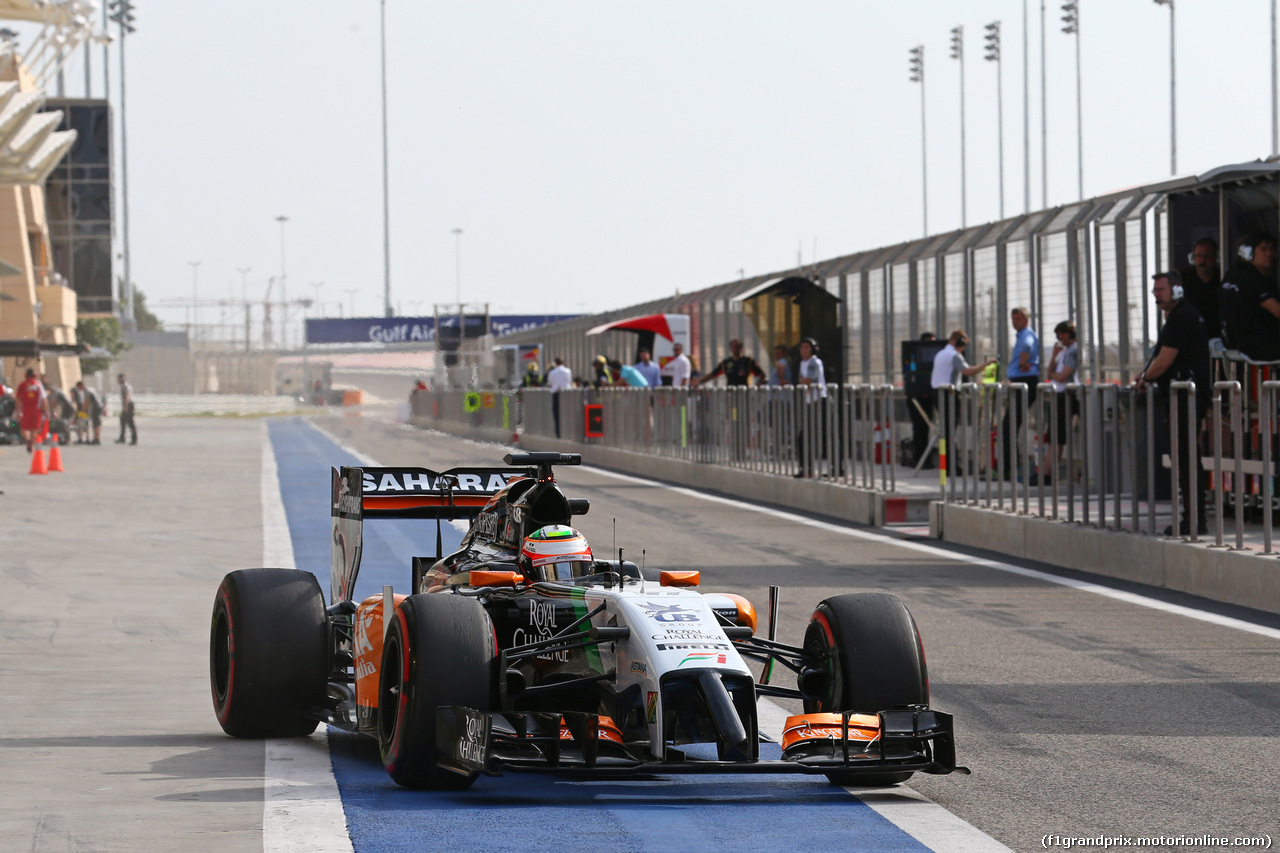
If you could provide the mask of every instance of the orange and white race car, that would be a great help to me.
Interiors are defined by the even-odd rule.
[[[312,573],[282,569],[253,569],[227,574],[215,597],[211,635],[211,679],[215,714],[226,733],[239,737],[286,737],[310,734],[320,722],[378,739],[384,767],[395,781],[408,787],[461,788],[481,775],[531,769],[567,773],[655,773],[791,772],[823,774],[838,784],[891,784],[917,773],[969,772],[956,764],[952,717],[930,708],[925,656],[913,618],[897,597],[885,594],[841,594],[819,603],[799,647],[776,642],[776,587],[771,597],[769,637],[758,636],[756,610],[743,596],[699,593],[697,571],[665,571],[649,578],[630,560],[600,559],[570,522],[590,509],[586,500],[568,499],[555,480],[552,466],[580,464],[577,454],[525,453],[505,456],[506,468],[462,468],[440,473],[422,468],[345,468],[333,471],[331,588],[328,603]],[[382,517],[471,518],[470,528],[455,554],[411,558],[411,595],[384,592],[359,602],[352,600],[365,520]],[[756,702],[761,695],[803,699],[805,714],[788,717],[781,742],[763,758]],[[773,683],[775,669],[792,673],[794,686]]]

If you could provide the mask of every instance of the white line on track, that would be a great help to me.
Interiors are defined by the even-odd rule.
[[[265,741],[263,844],[264,853],[352,853],[353,849],[331,761],[326,730],[322,729],[307,739],[273,739]],[[263,423],[261,494],[263,521],[263,565],[269,567],[296,568],[291,538],[279,485],[278,469],[267,425]]]

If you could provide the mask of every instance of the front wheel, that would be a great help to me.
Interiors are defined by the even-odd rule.
[[[293,569],[265,568],[227,573],[216,594],[211,623],[210,656],[211,687],[216,716],[226,734],[243,738],[302,737],[314,732],[318,720],[303,715],[306,710],[324,704],[327,690],[328,664],[328,633],[323,593],[314,574]]]
[[[928,705],[929,693],[927,670],[920,634],[910,613],[898,598],[888,593],[838,595],[820,602],[812,616],[804,640],[805,660],[822,674],[820,695],[805,700],[805,713],[849,711],[868,714],[913,705]],[[834,784],[889,785],[906,781],[912,773],[882,773],[874,776],[834,773],[826,774]]]
[[[427,593],[408,596],[396,610],[384,643],[379,690],[378,738],[384,767],[393,780],[404,787],[444,790],[469,788],[478,774],[462,775],[436,766],[442,756],[436,743],[436,709],[441,706],[463,706],[487,713],[493,706],[496,639],[490,616],[475,599],[455,594]]]

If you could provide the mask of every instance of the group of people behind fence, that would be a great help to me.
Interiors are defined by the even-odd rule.
[[[1255,232],[1244,237],[1225,276],[1219,276],[1218,246],[1211,237],[1197,240],[1184,271],[1160,271],[1152,276],[1152,296],[1161,316],[1160,330],[1147,362],[1132,382],[1135,392],[1154,387],[1154,445],[1150,458],[1158,461],[1175,454],[1181,518],[1162,532],[1206,534],[1207,472],[1200,460],[1214,391],[1211,352],[1220,352],[1237,367],[1229,378],[1239,379],[1247,396],[1259,371],[1248,373],[1251,365],[1265,371],[1280,367],[1280,300],[1277,296],[1276,267],[1277,242],[1273,236]],[[1055,326],[1056,344],[1042,376],[1039,341],[1031,327],[1029,310],[1018,306],[1010,314],[1016,337],[1004,372],[1008,382],[1025,384],[1027,408],[1034,404],[1043,377],[1058,393],[1077,383],[1080,360],[1076,328],[1067,320]],[[952,388],[981,374],[989,376],[995,357],[971,366],[965,358],[968,338],[963,330],[955,330],[933,362],[932,389]],[[1042,425],[1050,468],[1061,453],[1078,406],[1075,394],[1063,394],[1058,397],[1056,423]],[[1003,472],[1006,478],[1018,477],[1017,436],[1023,418],[1021,400],[1014,394],[1002,421]],[[940,439],[949,439],[950,425],[944,413],[937,411],[937,397],[916,399],[926,416],[938,415]],[[918,432],[914,443],[918,458],[927,450]],[[1170,422],[1171,403],[1180,413],[1176,430]],[[917,458],[922,467],[929,461]]]

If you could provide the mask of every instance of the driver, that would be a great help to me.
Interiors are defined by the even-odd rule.
[[[594,573],[592,552],[585,538],[575,529],[566,525],[549,525],[538,529],[525,538],[521,550],[521,564],[526,577],[541,581],[569,580],[588,576]]]

